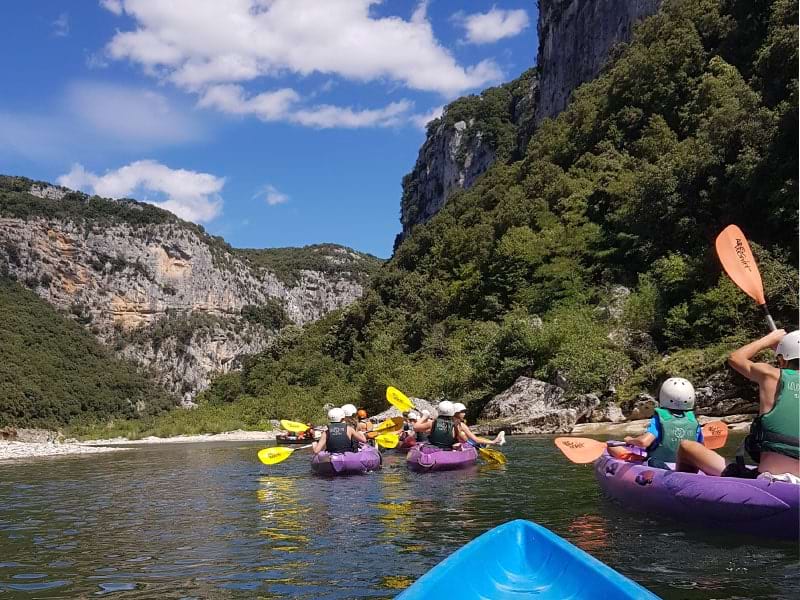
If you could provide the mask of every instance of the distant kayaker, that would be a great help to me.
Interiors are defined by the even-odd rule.
[[[357,410],[357,425],[356,427],[358,431],[364,432],[371,431],[374,427],[372,423],[368,420],[368,414],[366,410],[362,408]]]
[[[703,439],[702,430],[693,412],[695,404],[695,391],[693,386],[687,379],[675,377],[665,380],[659,391],[659,403],[645,433],[635,437],[628,436],[623,439],[629,445],[647,450],[647,465],[657,468],[669,468],[665,463],[675,463],[681,441],[688,440],[702,445]],[[609,447],[609,454],[621,459],[631,453],[623,447]]]
[[[454,405],[454,421],[456,424],[456,428],[458,440],[462,443],[468,443],[476,447],[481,447],[489,445],[503,445],[505,442],[505,434],[501,431],[493,441],[476,435],[472,432],[466,422],[466,407],[463,403],[457,402]]]
[[[453,417],[455,412],[453,403],[444,399],[437,406],[438,416],[434,419],[430,419],[425,416],[415,424],[413,428],[415,432],[427,435],[427,442],[442,449],[452,449],[453,444],[457,443],[457,438],[455,424]]]
[[[328,411],[329,424],[326,432],[323,432],[319,440],[314,443],[312,449],[315,454],[325,451],[332,453],[356,452],[359,448],[359,443],[365,444],[368,440],[363,433],[359,432],[353,427],[345,423],[345,411],[341,408],[333,408]]]
[[[727,466],[724,458],[701,444],[686,442],[681,443],[676,468],[681,471],[694,472],[700,470],[709,475],[719,475],[752,478],[763,476],[800,483],[800,380],[798,370],[800,366],[800,330],[787,333],[781,329],[773,332],[734,351],[728,359],[728,365],[759,386],[759,414],[753,423],[734,464]],[[777,366],[750,360],[758,353],[769,348],[774,348],[777,358]],[[747,469],[744,464],[744,449],[758,465],[758,469]]]
[[[358,421],[356,416],[357,412],[356,406],[352,404],[346,404],[341,407],[344,412],[345,416],[345,422],[352,427],[357,428]]]
[[[418,433],[414,431],[414,426],[420,419],[420,414],[413,410],[406,412],[402,415],[404,419],[403,429],[399,437],[401,442],[404,442],[411,437],[411,441],[407,442],[406,445],[412,444],[418,441],[421,442],[426,436],[422,433]]]

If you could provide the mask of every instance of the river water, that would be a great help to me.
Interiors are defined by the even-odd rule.
[[[318,479],[310,471],[307,449],[272,467],[261,466],[256,457],[259,444],[190,444],[141,447],[128,452],[0,464],[0,598],[87,598],[106,595],[128,598],[391,598],[455,549],[491,527],[514,518],[527,518],[546,526],[666,599],[797,598],[800,581],[797,547],[790,543],[777,543],[708,532],[636,514],[628,514],[600,497],[590,466],[572,465],[558,453],[549,437],[513,439],[504,448],[510,462],[504,466],[483,465],[464,472],[419,475],[408,472],[402,455],[387,453],[382,472],[345,479]]]

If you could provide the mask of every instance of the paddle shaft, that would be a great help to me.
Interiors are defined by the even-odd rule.
[[[766,303],[760,305],[760,306],[770,329],[770,331],[775,331],[777,328],[775,323],[771,315]]]

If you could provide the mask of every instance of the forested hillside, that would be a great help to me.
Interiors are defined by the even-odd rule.
[[[614,391],[619,402],[673,374],[699,378],[722,368],[724,353],[739,341],[764,331],[762,319],[752,302],[723,275],[713,252],[713,238],[727,223],[739,223],[753,243],[774,315],[781,326],[796,329],[798,304],[797,121],[797,3],[791,0],[671,0],[642,24],[598,79],[579,88],[568,108],[555,119],[542,123],[518,163],[494,165],[471,190],[456,194],[434,218],[411,231],[360,302],[287,338],[267,353],[249,361],[242,373],[219,378],[202,399],[210,404],[246,399],[278,417],[287,416],[276,409],[292,406],[297,417],[318,414],[324,402],[353,402],[379,408],[384,386],[391,383],[417,395],[467,400],[473,411],[523,373],[561,382],[570,393]]]
[[[8,278],[0,277],[0,425],[57,428],[66,424],[155,415],[174,405],[175,399],[153,383],[150,375],[139,371],[133,363],[116,359],[77,322],[59,313],[45,301]]]

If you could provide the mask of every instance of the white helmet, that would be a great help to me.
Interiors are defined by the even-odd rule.
[[[351,417],[357,414],[357,408],[352,404],[346,404],[341,407],[341,409],[345,417]]]
[[[408,421],[409,420],[418,420],[420,419],[420,415],[416,412],[414,411],[410,411],[407,416]]]
[[[466,411],[466,407],[463,403],[458,402],[454,403],[453,402],[454,414],[460,413]]]
[[[439,402],[437,406],[437,411],[440,416],[451,417],[455,414],[454,405],[453,403],[447,400]]]
[[[695,405],[695,391],[693,386],[687,379],[676,377],[667,379],[662,385],[659,392],[659,405],[663,408],[684,411],[693,409]]]
[[[344,420],[345,416],[345,411],[341,408],[336,407],[328,410],[328,417],[331,422],[340,422]]]
[[[800,358],[800,329],[786,334],[777,345],[776,354],[782,356],[784,360],[789,361]]]

